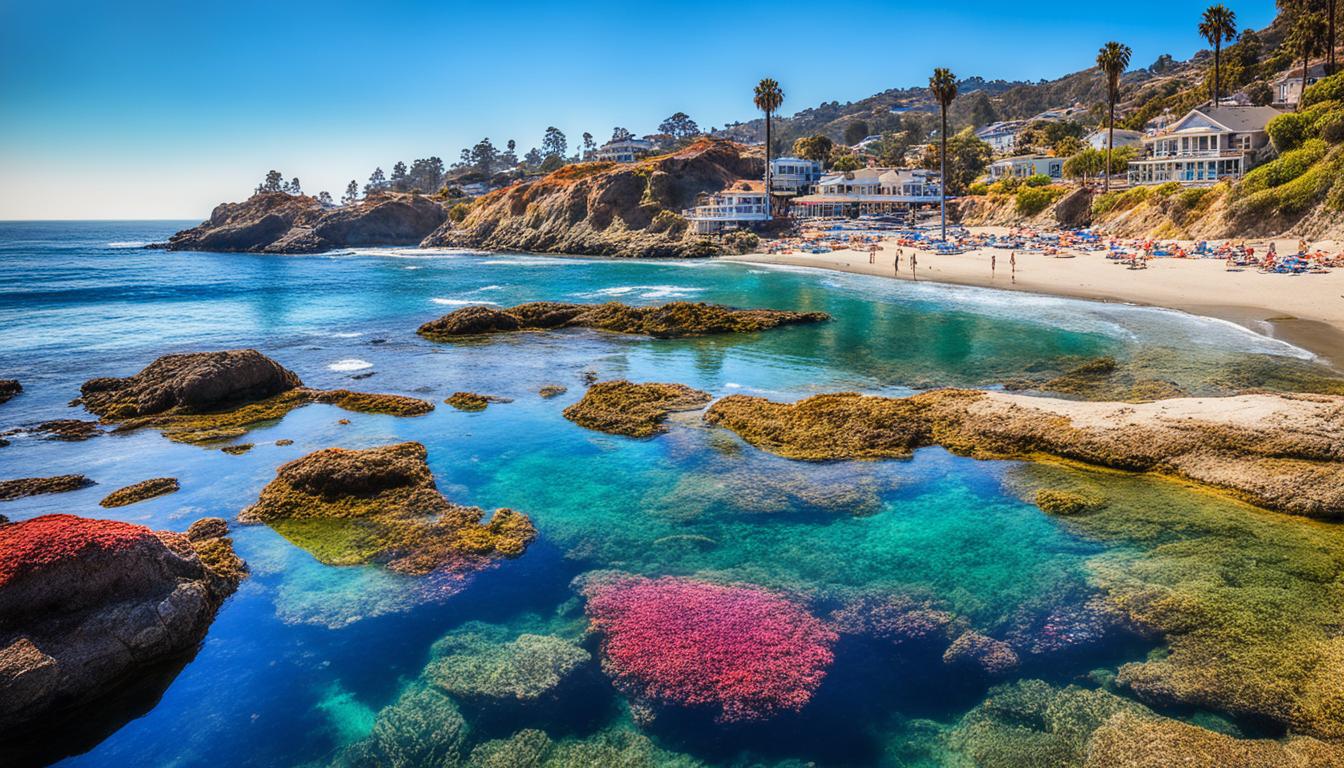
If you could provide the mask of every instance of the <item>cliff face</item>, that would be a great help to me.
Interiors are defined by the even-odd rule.
[[[324,208],[315,198],[278,193],[259,193],[242,202],[221,204],[215,208],[209,220],[196,227],[174,234],[164,246],[170,250],[235,251],[277,253],[309,253],[350,246],[415,245],[445,221],[447,214],[442,205],[427,197],[405,194],[381,195],[341,208]]]
[[[722,190],[743,178],[760,178],[765,170],[762,156],[736,143],[705,139],[679,152],[631,164],[589,163],[568,166],[542,178],[493,192],[477,200],[461,223],[446,222],[421,243],[426,247],[463,247],[636,257],[670,257],[707,255],[707,242],[692,235],[681,211],[694,205],[698,194]]]

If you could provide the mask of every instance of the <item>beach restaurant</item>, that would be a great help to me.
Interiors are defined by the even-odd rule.
[[[854,217],[862,215],[904,213],[920,205],[937,203],[940,199],[941,185],[937,172],[919,169],[874,168],[825,175],[817,182],[814,193],[797,197],[792,201],[791,212],[797,218],[831,217]]]

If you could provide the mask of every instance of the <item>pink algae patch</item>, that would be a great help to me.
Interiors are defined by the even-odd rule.
[[[114,521],[84,518],[67,514],[51,514],[12,524],[0,526],[0,588],[16,578],[68,559],[81,557],[94,552],[113,552],[124,551],[143,539],[154,535],[150,529],[142,526]]]
[[[832,661],[836,633],[801,607],[777,594],[755,587],[718,585],[681,578],[620,577],[590,584],[586,591],[591,628],[603,633],[604,668],[622,690],[635,697],[679,705],[716,707],[719,722],[761,720],[780,712],[802,710],[817,689]]]

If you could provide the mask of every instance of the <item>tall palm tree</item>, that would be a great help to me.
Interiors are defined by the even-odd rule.
[[[1286,41],[1289,48],[1302,62],[1302,92],[1299,96],[1295,110],[1301,110],[1307,84],[1309,61],[1312,56],[1322,52],[1324,45],[1322,34],[1326,21],[1320,12],[1302,12],[1296,19]]]
[[[942,239],[946,241],[947,155],[947,111],[957,94],[957,80],[948,68],[935,68],[929,82],[929,89],[940,105],[941,117],[940,139],[941,143],[940,162],[940,210]]]
[[[1327,52],[1326,75],[1334,74],[1336,67],[1336,23],[1338,16],[1337,0],[1327,0],[1326,4],[1327,24]]]
[[[1115,110],[1119,95],[1120,78],[1129,65],[1131,54],[1131,47],[1111,40],[1102,46],[1095,61],[1107,80],[1108,110],[1108,141],[1104,182],[1104,191],[1108,192],[1112,167],[1112,160],[1114,145],[1114,128]]]
[[[1212,99],[1214,108],[1218,106],[1220,94],[1220,74],[1221,46],[1223,42],[1232,42],[1236,37],[1236,20],[1235,13],[1222,4],[1216,4],[1206,9],[1197,30],[1214,49],[1214,76],[1212,88]]]
[[[765,208],[767,219],[771,218],[771,210],[770,206],[771,196],[771,168],[770,164],[772,148],[772,115],[782,104],[784,94],[776,80],[769,78],[763,78],[756,87],[754,93],[754,103],[756,107],[765,113],[766,129],[765,203]]]

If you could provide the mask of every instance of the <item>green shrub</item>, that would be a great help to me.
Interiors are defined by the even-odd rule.
[[[1304,213],[1317,203],[1324,199],[1339,175],[1344,172],[1344,148],[1337,148],[1332,153],[1313,164],[1302,173],[1290,181],[1245,195],[1234,206],[1234,213],[1240,216],[1265,216],[1276,214],[1291,216]]]
[[[1094,199],[1093,206],[1093,214],[1099,216],[1114,212],[1121,212],[1135,207],[1147,200],[1155,188],[1151,186],[1136,186],[1129,189],[1103,194]]]
[[[1172,181],[1164,183],[1153,188],[1151,195],[1159,200],[1163,200],[1178,194],[1182,192],[1184,188],[1180,183]]]
[[[1323,114],[1316,122],[1314,128],[1315,134],[1329,143],[1338,143],[1344,140],[1344,110],[1335,110]]]
[[[1038,173],[1026,178],[1024,182],[1027,187],[1042,187],[1049,186],[1052,182],[1051,177],[1045,174],[1040,174]]]
[[[1325,142],[1319,139],[1307,140],[1300,148],[1285,152],[1279,157],[1252,170],[1244,177],[1237,189],[1237,196],[1242,197],[1287,183],[1303,175],[1311,167],[1324,157],[1328,148]]]
[[[448,211],[448,218],[455,223],[461,223],[466,217],[470,211],[471,207],[468,203],[457,203]]]
[[[1017,191],[1015,208],[1018,214],[1024,216],[1033,216],[1044,210],[1061,197],[1064,193],[1064,189],[1057,187],[1023,187]]]
[[[759,237],[753,232],[745,230],[737,230],[726,234],[723,239],[725,249],[738,254],[752,253],[759,245]]]
[[[1308,107],[1326,101],[1335,100],[1344,101],[1344,72],[1338,72],[1317,82],[1306,89],[1302,97],[1302,107]]]
[[[1266,126],[1266,130],[1275,148],[1280,152],[1286,152],[1296,148],[1307,138],[1311,124],[1306,115],[1299,112],[1282,114],[1270,120]]]
[[[998,194],[1011,193],[1023,185],[1021,179],[1010,176],[995,182],[989,186],[989,191]]]
[[[982,182],[977,182],[970,185],[967,190],[966,194],[970,196],[981,196],[989,194],[990,187],[988,183]]]

